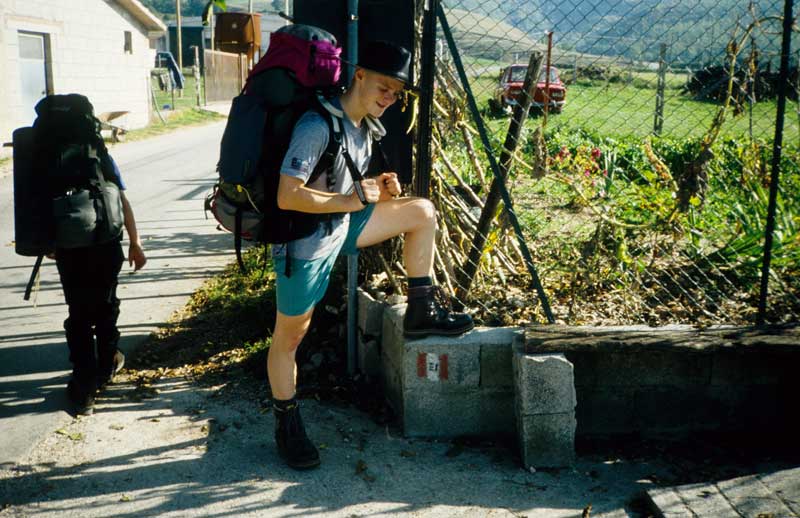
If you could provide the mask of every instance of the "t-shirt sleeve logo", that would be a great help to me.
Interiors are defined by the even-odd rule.
[[[293,157],[291,160],[291,168],[301,173],[309,173],[309,162],[305,160],[299,158]]]

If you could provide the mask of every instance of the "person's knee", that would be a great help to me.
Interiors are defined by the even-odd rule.
[[[434,205],[429,199],[420,198],[415,201],[414,206],[415,212],[414,217],[414,221],[417,221],[421,227],[434,227],[436,223],[436,209]]]
[[[279,317],[275,327],[271,347],[284,352],[293,353],[299,346],[309,329],[310,319],[282,318]]]

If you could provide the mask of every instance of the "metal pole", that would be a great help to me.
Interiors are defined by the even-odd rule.
[[[666,58],[666,44],[660,44],[660,54],[657,81],[656,106],[654,121],[654,127],[653,134],[660,137],[663,127],[663,115],[665,90]]]
[[[214,22],[215,18],[214,13],[214,6],[213,3],[211,9],[210,26],[210,48],[213,52],[215,49],[215,27]]]
[[[791,49],[791,37],[793,17],[793,0],[785,0],[783,20],[783,29],[780,72],[779,76],[777,116],[773,148],[772,169],[769,196],[768,210],[765,233],[764,256],[762,266],[760,292],[756,325],[763,325],[765,321],[766,303],[775,222],[776,204],[779,183],[780,165],[786,104],[786,93],[789,74],[789,56]]]
[[[553,32],[548,30],[547,37],[547,50],[545,74],[544,104],[542,131],[546,128],[547,124],[550,101],[551,100],[550,93],[550,76],[551,62],[552,44]],[[534,81],[538,82],[539,77],[535,76]]]
[[[195,84],[196,102],[197,107],[201,107],[201,95],[200,91],[201,85],[200,73],[199,58],[199,51],[198,46],[193,46],[194,56],[193,72],[193,76],[195,80]]]
[[[484,124],[468,80],[457,48],[444,11],[440,3],[437,12],[438,17],[455,65],[467,97],[468,104],[494,175],[491,190],[500,192],[508,217],[516,234],[521,251],[546,317],[549,323],[555,323],[548,300],[540,281],[529,250],[526,243],[517,217],[514,211],[513,204],[505,184],[503,173],[494,156],[492,147]],[[464,266],[470,268],[470,262]]]
[[[358,267],[358,255],[348,255],[347,260],[347,295],[348,299],[347,324],[347,375],[354,375],[357,369],[357,312],[358,308],[357,289]],[[347,0],[347,63],[345,69],[348,85],[352,82],[355,69],[355,65],[358,61],[358,0]]]
[[[179,71],[182,72],[183,67],[182,54],[182,27],[181,9],[180,0],[175,0],[176,12],[176,25],[177,47],[177,59]]]
[[[431,140],[432,111],[434,91],[433,87],[435,72],[436,32],[436,12],[440,0],[427,0],[425,4],[421,50],[421,65],[420,86],[422,90],[419,108],[419,118],[417,148],[417,166],[415,182],[415,195],[422,197],[429,197],[431,158],[430,144]]]

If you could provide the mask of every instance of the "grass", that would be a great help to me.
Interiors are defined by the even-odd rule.
[[[200,125],[226,119],[223,115],[213,112],[202,110],[195,108],[189,108],[173,112],[164,124],[156,118],[149,126],[144,128],[128,131],[125,136],[127,141],[131,141],[140,140],[168,133],[175,130],[183,127]]]
[[[274,325],[274,276],[268,263],[271,258],[264,259],[264,247],[248,249],[243,258],[249,272],[242,274],[235,263],[228,266],[223,273],[210,279],[192,295],[188,304],[174,316],[170,325],[161,329],[138,349],[129,367],[139,371],[154,370],[158,376],[171,373],[214,382],[221,376],[226,377],[232,368],[240,368],[260,374],[263,369],[265,353],[271,342],[268,332]]]
[[[184,68],[184,75],[186,82],[183,92],[183,97],[179,97],[177,89],[175,92],[175,110],[177,110],[197,107],[196,96],[196,82],[191,72],[191,68]],[[163,111],[168,111],[172,109],[173,100],[172,93],[168,90],[162,91],[159,87],[158,82],[156,78],[151,78],[151,82],[159,109]]]
[[[643,72],[634,74],[634,82],[630,84],[593,82],[584,80],[568,86],[567,105],[562,114],[552,115],[548,121],[548,130],[574,131],[582,128],[611,138],[642,137],[652,134],[656,100],[656,89],[648,86],[654,74]],[[700,137],[706,134],[719,108],[718,103],[696,100],[683,94],[679,86],[684,82],[674,73],[665,92],[664,118],[662,136],[675,138]],[[774,137],[777,103],[775,99],[754,104],[753,112],[753,136],[757,138],[770,139]],[[744,138],[749,136],[750,119],[745,106],[745,112],[735,117],[730,110],[721,133],[722,137]],[[800,143],[800,119],[797,115],[798,105],[796,101],[788,101],[784,130],[784,142]],[[482,76],[472,81],[471,86],[481,109],[486,106],[496,87],[495,77]],[[507,116],[488,118],[489,127],[498,135],[505,132],[508,124]],[[531,118],[529,124],[533,125],[542,122],[537,118]]]

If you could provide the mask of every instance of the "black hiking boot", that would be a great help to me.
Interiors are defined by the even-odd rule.
[[[106,388],[106,386],[112,383],[115,375],[124,367],[125,361],[125,355],[117,349],[110,360],[110,365],[100,365],[99,368],[98,378],[97,382],[98,390],[102,390]]]
[[[94,410],[96,389],[93,381],[84,380],[73,375],[73,378],[68,382],[67,389],[67,395],[73,405],[73,409],[76,415],[88,416],[93,414]]]
[[[436,335],[453,336],[461,334],[472,329],[474,325],[472,318],[467,314],[454,312],[447,294],[438,286],[422,286],[408,288],[408,304],[404,319],[404,335],[408,338],[420,338],[430,335]]]
[[[294,399],[287,401],[276,401],[273,407],[276,415],[276,425],[275,438],[279,454],[283,458],[287,465],[294,469],[302,470],[314,468],[320,465],[320,457],[316,448],[307,437],[299,411],[298,403]]]

